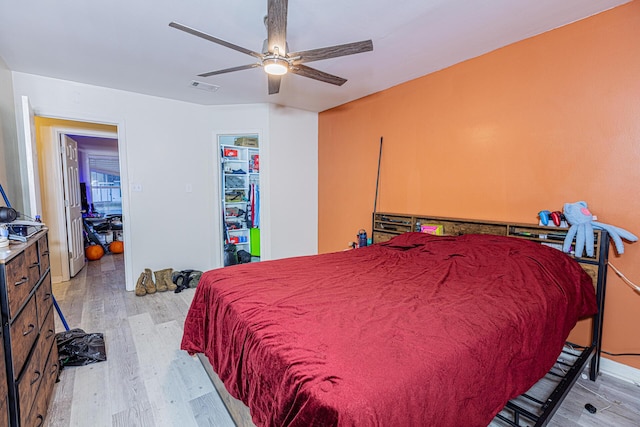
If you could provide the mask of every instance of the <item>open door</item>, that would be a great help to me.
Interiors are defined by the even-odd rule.
[[[70,277],[74,277],[84,266],[85,262],[83,232],[83,224],[79,177],[78,150],[76,141],[70,138],[66,135],[61,135],[61,142],[63,169],[64,197],[69,255],[69,273]]]

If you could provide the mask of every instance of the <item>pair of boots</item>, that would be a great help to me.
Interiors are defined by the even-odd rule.
[[[143,296],[147,294],[152,294],[156,292],[163,292],[169,290],[174,290],[178,287],[172,282],[172,274],[173,270],[170,268],[164,269],[154,272],[155,276],[155,282],[154,282],[151,270],[147,268],[139,277],[136,285],[135,292],[136,296]]]

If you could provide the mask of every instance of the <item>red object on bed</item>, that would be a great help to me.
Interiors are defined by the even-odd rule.
[[[576,262],[558,250],[519,239],[489,235],[439,236],[408,232],[384,243],[350,251],[242,265],[209,271],[202,276],[186,320],[181,348],[191,353],[204,352],[229,392],[249,406],[256,426],[486,426],[510,399],[524,392],[551,368],[578,318],[596,313],[595,292],[590,278]]]

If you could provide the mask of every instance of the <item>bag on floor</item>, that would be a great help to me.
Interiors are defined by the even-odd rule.
[[[251,254],[248,252],[244,250],[238,250],[237,253],[238,264],[242,264],[251,262]]]
[[[237,252],[237,248],[235,244],[234,244],[229,243],[224,245],[224,266],[226,267],[227,266],[236,265],[238,262]]]
[[[81,329],[77,328],[62,332],[56,334],[56,341],[58,348],[60,366],[82,366],[106,360],[106,351],[103,333],[87,333]]]

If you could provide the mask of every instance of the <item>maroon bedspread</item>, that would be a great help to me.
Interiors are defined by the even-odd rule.
[[[486,426],[508,400],[524,392],[550,369],[577,319],[596,312],[595,296],[591,280],[576,262],[558,250],[514,238],[480,235],[447,237],[408,232],[385,243],[350,251],[242,265],[209,271],[202,276],[185,323],[182,348],[190,353],[204,352],[231,394],[247,404],[257,426]]]

